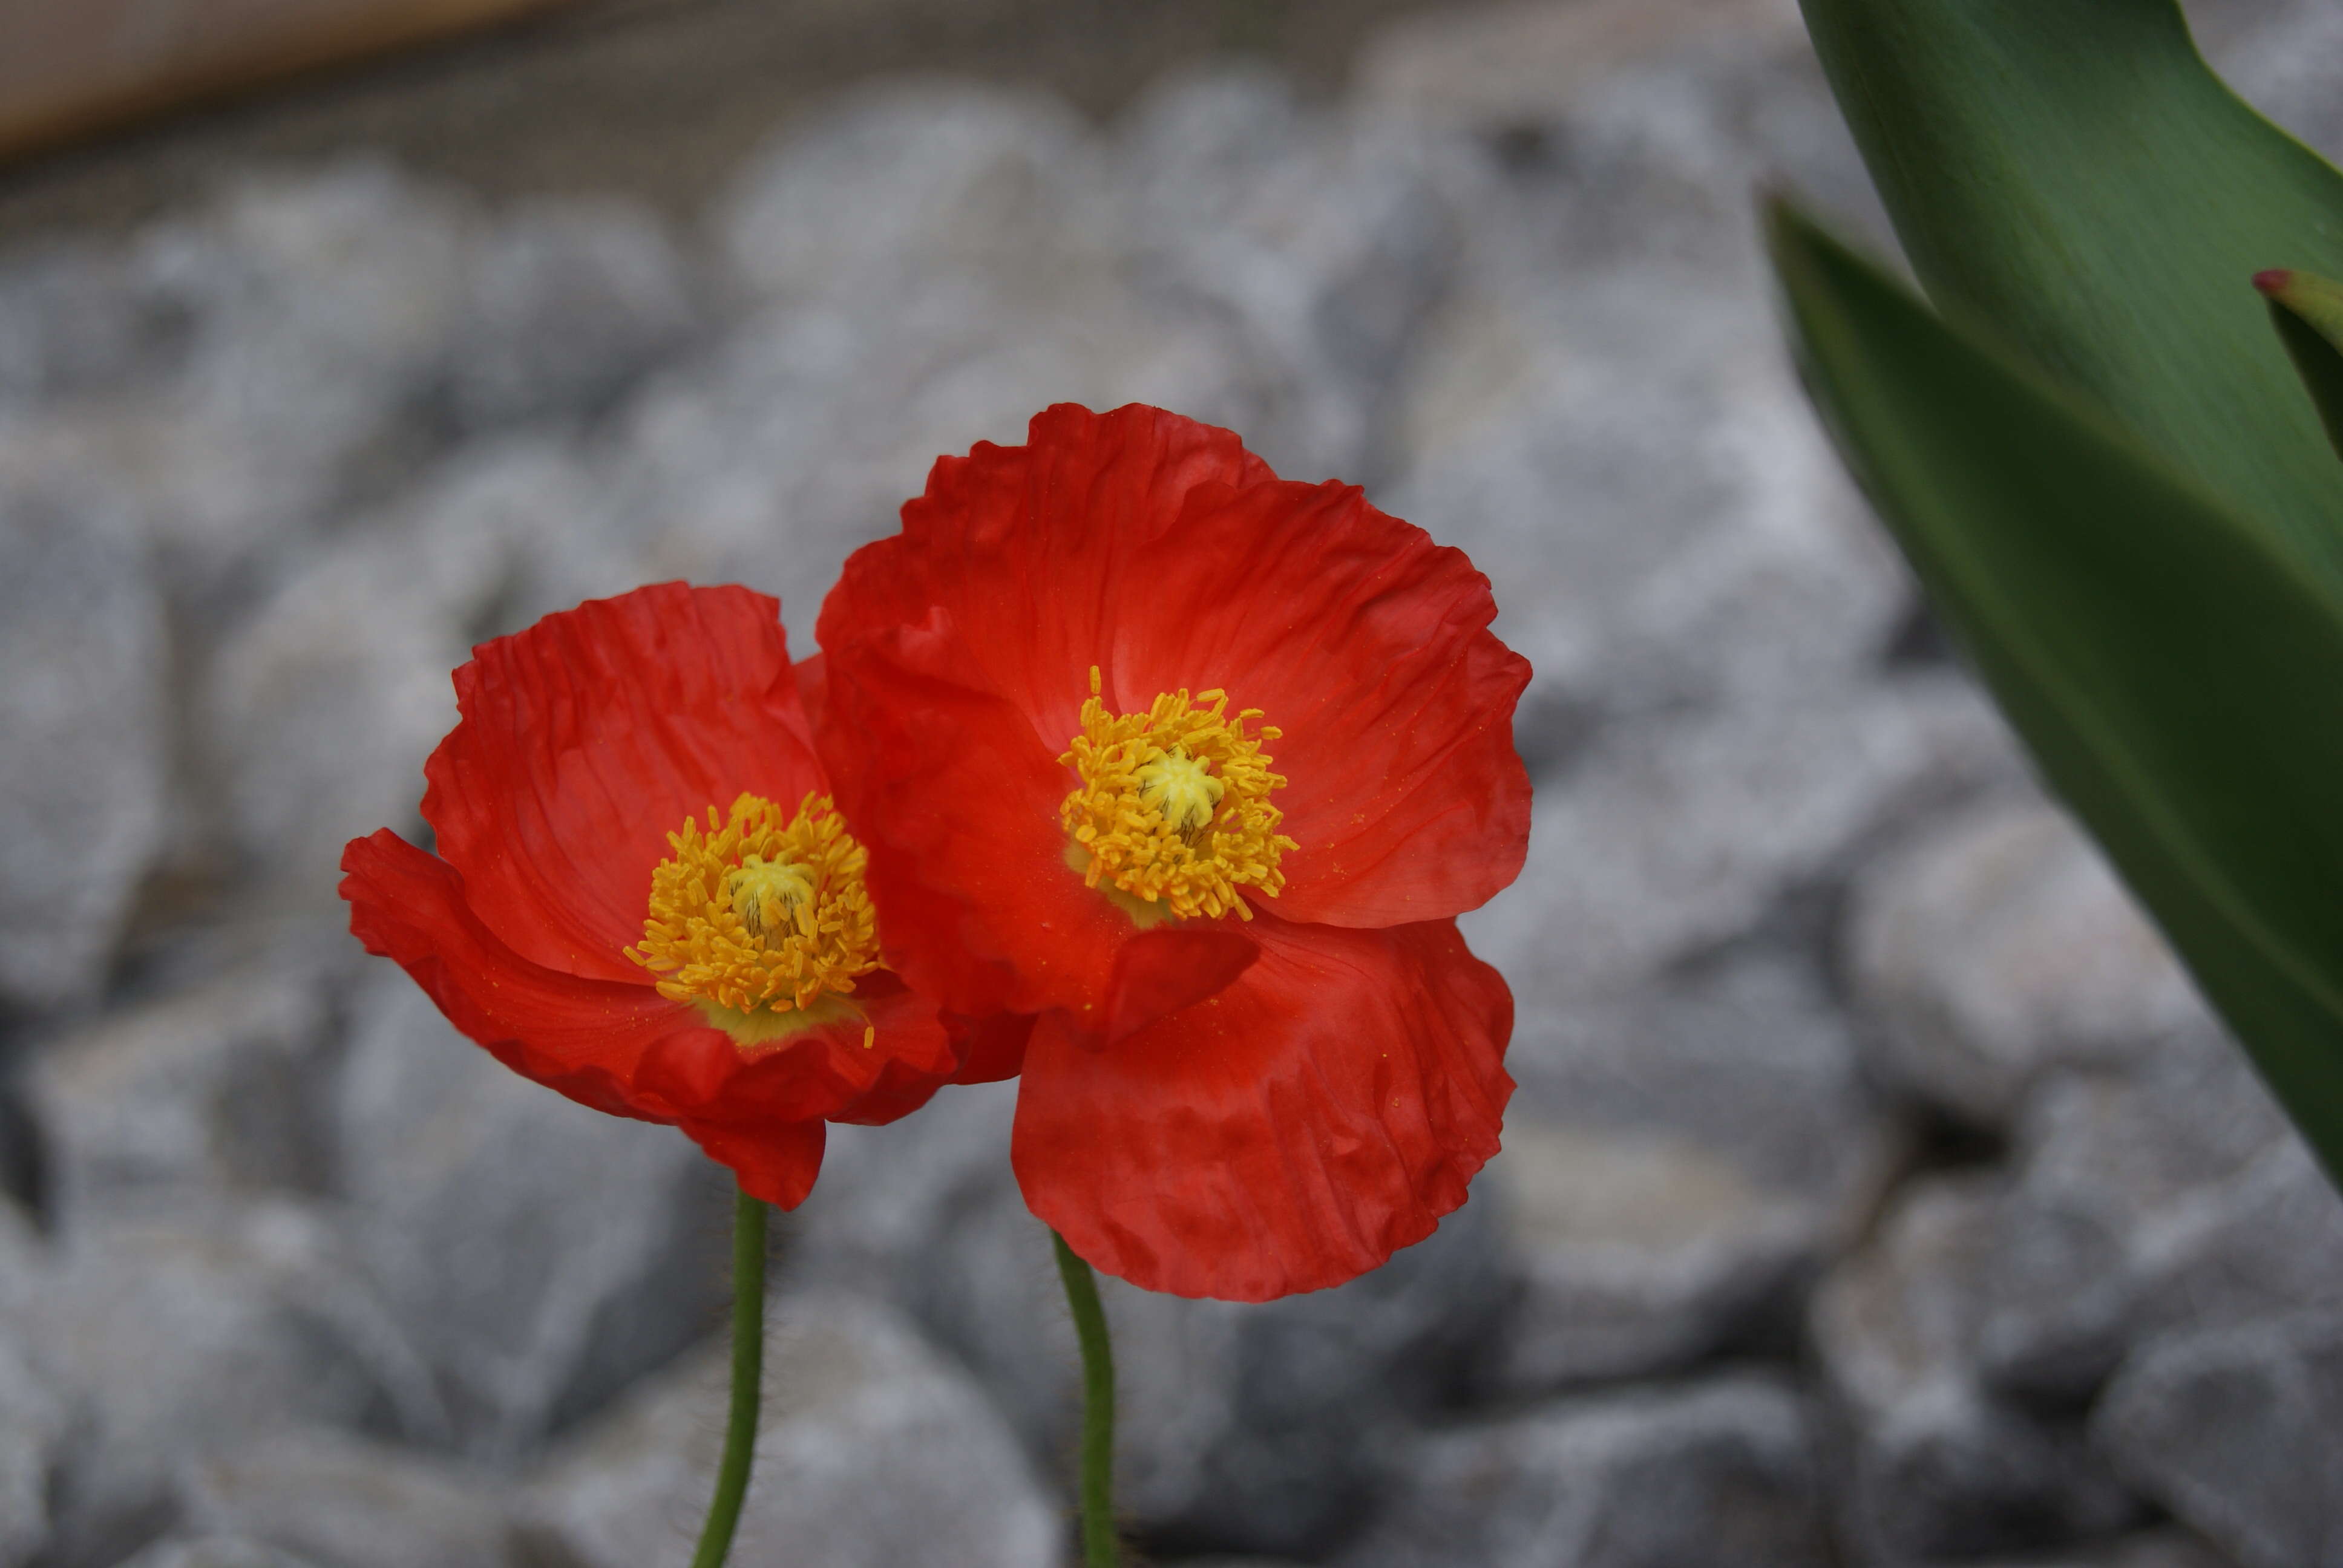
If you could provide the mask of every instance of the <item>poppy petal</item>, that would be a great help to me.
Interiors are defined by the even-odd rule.
[[[963,1064],[952,1082],[970,1085],[999,1081],[1019,1075],[1035,1020],[1031,1014],[994,1013],[979,1019],[947,1013],[942,1019],[963,1053]]]
[[[700,588],[668,582],[548,617],[523,632],[483,644],[455,677],[461,719],[429,759],[422,810],[478,917],[515,951],[541,965],[581,977],[648,985],[652,979],[622,951],[641,939],[652,870],[669,852],[668,836],[713,807],[721,811],[745,790],[789,807],[828,784],[813,751],[775,599],[735,586]]]
[[[1290,924],[1264,914],[1251,925],[1260,960],[1221,993],[1106,1048],[1091,1048],[1061,1018],[1042,1018],[1029,1047],[1017,1109],[1011,1155],[1029,1207],[1091,1262],[1142,1288],[1176,1294],[1255,1302],[1344,1282],[1425,1235],[1465,1198],[1468,1181],[1496,1151],[1511,1081],[1501,1062],[1512,1027],[1512,998],[1498,972],[1471,956],[1451,920],[1375,930]]]
[[[808,734],[819,733],[822,711],[827,702],[827,674],[824,656],[818,651],[809,658],[797,660],[793,667],[793,674],[799,696],[801,709],[806,718]]]
[[[1208,482],[1240,485],[1272,479],[1270,468],[1229,431],[1135,404],[1101,417],[1076,405],[1061,403],[1034,417],[1023,447],[980,443],[965,457],[942,457],[932,467],[924,494],[902,508],[902,532],[855,551],[824,604],[816,632],[826,652],[890,626],[919,624],[935,604],[949,607],[964,639],[964,657],[987,688],[1020,699],[1053,758],[1076,730],[1091,665],[1109,661],[1124,588],[1124,556],[1134,544],[1177,524],[1182,497]]]
[[[1496,609],[1487,580],[1463,554],[1370,506],[1356,487],[1271,481],[1237,489],[1206,485],[1187,498],[1178,528],[1131,548],[1131,578],[1148,588],[1118,618],[1113,662],[1127,708],[1142,709],[1159,690],[1223,689],[1232,711],[1257,708],[1282,734],[1264,747],[1287,785],[1272,796],[1297,846],[1281,860],[1287,884],[1272,906],[1287,920],[1376,927],[1447,918],[1481,905],[1519,875],[1527,846],[1531,785],[1513,739],[1512,719],[1531,668],[1487,629]]]
[[[880,970],[860,980],[854,1000],[873,1031],[869,1045],[843,1042],[846,1051],[860,1050],[866,1060],[875,1049],[880,1058],[880,1072],[857,1098],[825,1114],[829,1121],[878,1126],[896,1121],[925,1105],[944,1083],[961,1081],[970,1042],[950,1028],[933,1004],[910,989],[894,974]]]
[[[583,979],[534,963],[516,953],[470,911],[463,879],[447,863],[384,829],[347,846],[340,892],[351,906],[351,930],[369,952],[394,960],[429,994],[454,1026],[525,1076],[605,1112],[661,1121],[675,1120],[671,1108],[645,1104],[631,1089],[643,1053],[672,1035],[722,1037],[683,1003],[669,1000],[646,986]]]
[[[960,1069],[960,1054],[930,1006],[915,996],[895,977],[882,973],[868,976],[851,997],[830,999],[802,1028],[769,1040],[742,1044],[717,1029],[660,1040],[645,1051],[634,1081],[639,1095],[686,1109],[699,1119],[748,1126],[816,1119],[885,1123],[916,1109]]]
[[[1258,944],[1226,922],[1141,930],[1121,944],[1118,950],[1101,1033],[1101,1043],[1111,1044],[1222,990],[1252,965],[1259,956]]]
[[[809,1194],[819,1173],[826,1141],[826,1126],[820,1119],[751,1129],[686,1121],[682,1129],[711,1159],[732,1169],[743,1192],[786,1211],[796,1208]]]
[[[1137,930],[1131,919],[1070,867],[1058,809],[1073,779],[1015,705],[980,684],[966,643],[940,609],[830,652],[822,745],[832,759],[839,809],[870,856],[866,876],[888,963],[944,1008],[967,1016],[1067,1009],[1081,1016],[1102,1017],[1119,945]]]

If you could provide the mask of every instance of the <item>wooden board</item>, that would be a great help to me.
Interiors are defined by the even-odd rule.
[[[407,46],[569,4],[572,0],[0,0],[0,159],[47,147],[192,102],[221,95],[284,76]]]

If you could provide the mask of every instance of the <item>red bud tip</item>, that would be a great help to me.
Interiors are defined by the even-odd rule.
[[[2291,272],[2287,269],[2268,269],[2255,274],[2252,280],[2255,287],[2265,295],[2274,297],[2283,292],[2291,281]]]

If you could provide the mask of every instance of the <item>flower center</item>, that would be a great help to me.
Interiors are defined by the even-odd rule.
[[[743,793],[722,823],[711,805],[705,831],[690,819],[668,839],[675,853],[655,869],[642,944],[626,950],[629,958],[663,976],[656,989],[673,1000],[698,1000],[741,1014],[805,1010],[824,996],[851,993],[856,978],[880,967],[874,914],[863,882],[868,853],[847,833],[830,799],[809,794],[792,817],[769,799]]]
[[[1093,889],[1102,882],[1182,918],[1252,913],[1238,890],[1247,885],[1272,897],[1285,885],[1278,859],[1297,843],[1275,831],[1283,815],[1267,798],[1288,780],[1272,771],[1261,743],[1281,739],[1276,727],[1261,726],[1249,737],[1244,726],[1263,717],[1258,709],[1227,716],[1225,692],[1209,689],[1192,699],[1187,689],[1159,695],[1146,714],[1111,714],[1102,707],[1101,672],[1093,666],[1091,695],[1081,710],[1081,729],[1060,761],[1075,769],[1081,782],[1061,803],[1061,819],[1073,839],[1069,857]]]
[[[1191,844],[1211,823],[1226,791],[1226,783],[1210,774],[1208,762],[1191,757],[1184,749],[1176,749],[1135,769],[1140,804],[1157,812],[1168,829]]]
[[[750,854],[726,878],[731,906],[746,931],[760,940],[791,934],[816,935],[815,889],[809,867],[793,861],[766,862],[761,856]]]

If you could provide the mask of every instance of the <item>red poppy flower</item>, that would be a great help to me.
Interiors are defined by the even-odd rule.
[[[830,805],[774,599],[739,588],[695,588],[671,582],[582,606],[480,647],[455,676],[460,719],[427,761],[422,812],[437,836],[436,857],[385,829],[350,843],[342,860],[353,931],[371,952],[396,959],[459,1029],[516,1070],[601,1111],[679,1125],[757,1198],[791,1208],[814,1183],[828,1120],[883,1123],[915,1109],[960,1065],[960,1052],[933,1010],[880,964],[860,850]]]
[[[1493,637],[1490,586],[1462,554],[1369,506],[1355,487],[1282,482],[1230,433],[1139,406],[1101,416],[1062,405],[1034,418],[1027,445],[940,460],[899,534],[855,554],[819,621],[830,677],[819,737],[849,821],[865,842],[890,963],[945,1008],[1032,1018],[1011,1152],[1028,1204],[1090,1261],[1151,1290],[1253,1301],[1341,1282],[1429,1232],[1498,1145],[1513,1003],[1501,977],[1467,953],[1452,920],[1511,882],[1525,854],[1530,788],[1510,732],[1528,665]]]

